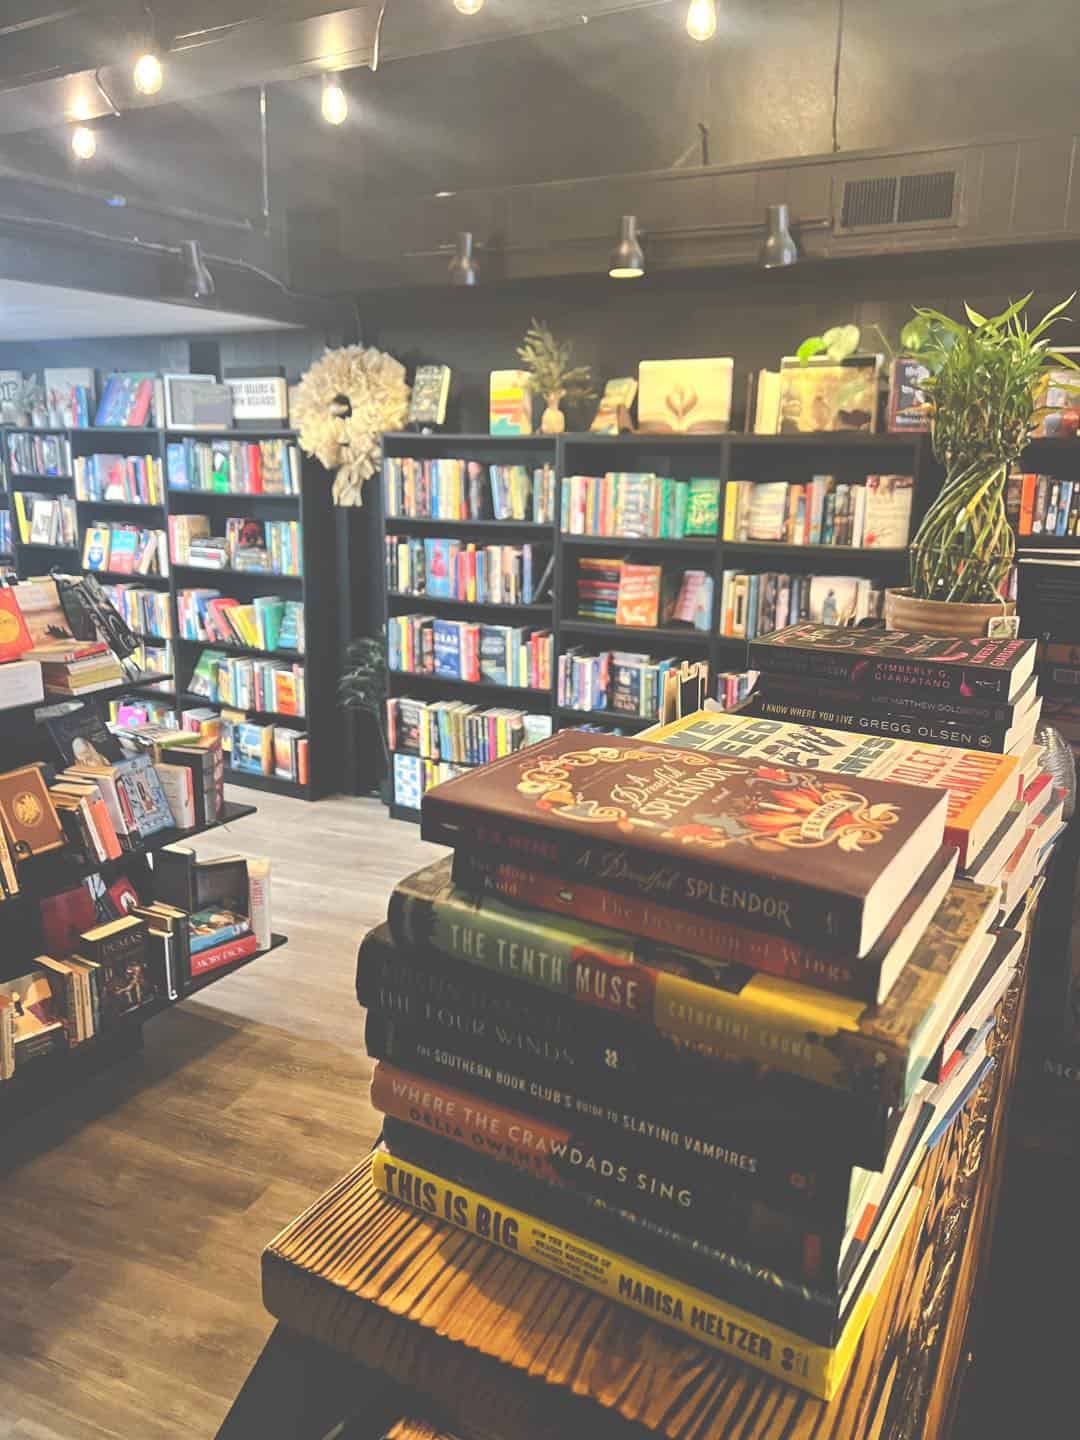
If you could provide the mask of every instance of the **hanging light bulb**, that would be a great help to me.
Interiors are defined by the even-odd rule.
[[[340,82],[336,77],[328,75],[324,79],[321,103],[322,116],[326,123],[336,126],[343,124],[348,114],[348,99]]]
[[[163,82],[163,68],[157,55],[150,50],[138,57],[133,69],[133,82],[136,92],[146,96],[156,95],[161,89]]]
[[[467,16],[475,15],[483,8],[484,0],[453,0],[455,9],[460,13]]]
[[[637,228],[637,217],[632,215],[622,216],[619,242],[612,252],[609,261],[609,277],[617,279],[641,278],[645,273],[645,259]]]
[[[714,36],[718,26],[715,0],[691,0],[686,19],[686,30],[690,38],[700,42],[705,42]]]
[[[448,270],[451,285],[459,286],[477,286],[479,273],[473,252],[473,236],[471,232],[460,232],[457,237],[455,253],[449,263]]]
[[[81,161],[86,161],[92,159],[96,153],[96,137],[93,130],[85,126],[79,125],[72,130],[70,143],[72,152],[75,158]]]
[[[783,268],[797,263],[799,256],[797,245],[790,232],[789,208],[787,204],[767,205],[765,226],[766,234],[759,251],[759,264],[764,268]]]

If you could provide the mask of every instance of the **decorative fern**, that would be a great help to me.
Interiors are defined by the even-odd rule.
[[[551,396],[565,401],[570,405],[586,402],[596,396],[590,366],[572,366],[573,347],[571,342],[557,342],[548,327],[533,318],[522,344],[518,347],[517,355],[532,378],[534,390],[546,399]]]

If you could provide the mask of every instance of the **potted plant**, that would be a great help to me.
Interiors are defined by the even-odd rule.
[[[379,785],[380,796],[387,805],[392,800],[392,764],[389,747],[387,723],[387,698],[388,694],[386,646],[383,637],[364,637],[351,642],[346,651],[347,668],[341,676],[338,686],[339,697],[344,708],[366,714],[373,718],[383,752],[384,770]]]
[[[1072,360],[1051,350],[1047,335],[1073,297],[1051,308],[1041,320],[1031,325],[1026,314],[1030,293],[996,316],[986,317],[965,305],[966,322],[955,321],[937,310],[916,308],[916,320],[922,323],[919,347],[910,347],[931,371],[922,387],[929,400],[933,451],[946,472],[943,487],[923,519],[911,546],[910,587],[886,591],[885,615],[887,628],[916,633],[973,637],[986,634],[990,620],[1015,608],[1001,594],[1015,560],[1015,539],[1005,511],[1005,487],[1010,468],[1017,464],[1039,417],[1047,412],[1037,399],[1038,380],[1049,368],[1078,368]]]
[[[560,407],[564,401],[570,405],[581,404],[595,397],[590,367],[571,365],[573,347],[570,342],[557,342],[548,327],[533,319],[517,354],[532,379],[532,389],[545,398],[545,406],[540,425],[542,434],[559,434],[565,432],[566,420]]]

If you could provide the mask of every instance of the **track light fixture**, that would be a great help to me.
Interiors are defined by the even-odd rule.
[[[698,42],[705,42],[715,35],[718,23],[715,0],[691,0],[686,19],[686,28],[688,36]]]
[[[215,296],[216,285],[212,274],[203,259],[200,245],[196,240],[182,241],[179,248],[184,275],[184,293],[196,300],[204,300]]]
[[[766,235],[759,252],[759,263],[762,268],[780,268],[794,265],[799,259],[798,247],[790,232],[789,208],[787,204],[768,205],[766,212]]]
[[[460,13],[467,16],[475,15],[483,8],[484,0],[453,0],[454,8]]]
[[[629,279],[642,277],[645,273],[645,259],[637,228],[637,217],[633,215],[624,215],[621,220],[619,242],[611,253],[609,264],[609,276],[615,279]]]
[[[330,74],[324,77],[321,101],[321,113],[325,122],[335,126],[343,124],[348,114],[348,100],[343,87],[336,75]]]
[[[449,264],[448,269],[451,284],[457,286],[476,286],[479,278],[479,270],[473,255],[473,236],[471,232],[460,232],[457,237],[455,253]]]
[[[136,91],[145,96],[155,95],[161,90],[163,83],[163,68],[156,53],[149,51],[139,56],[133,68],[133,83]]]
[[[97,147],[95,132],[89,127],[82,125],[77,125],[71,132],[70,143],[72,154],[78,161],[88,161],[95,156]]]

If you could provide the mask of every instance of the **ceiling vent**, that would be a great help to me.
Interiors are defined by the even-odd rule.
[[[845,181],[843,188],[839,229],[846,231],[885,227],[893,228],[915,226],[957,224],[960,193],[959,175],[956,170],[941,170],[936,172],[888,176],[871,176]]]

